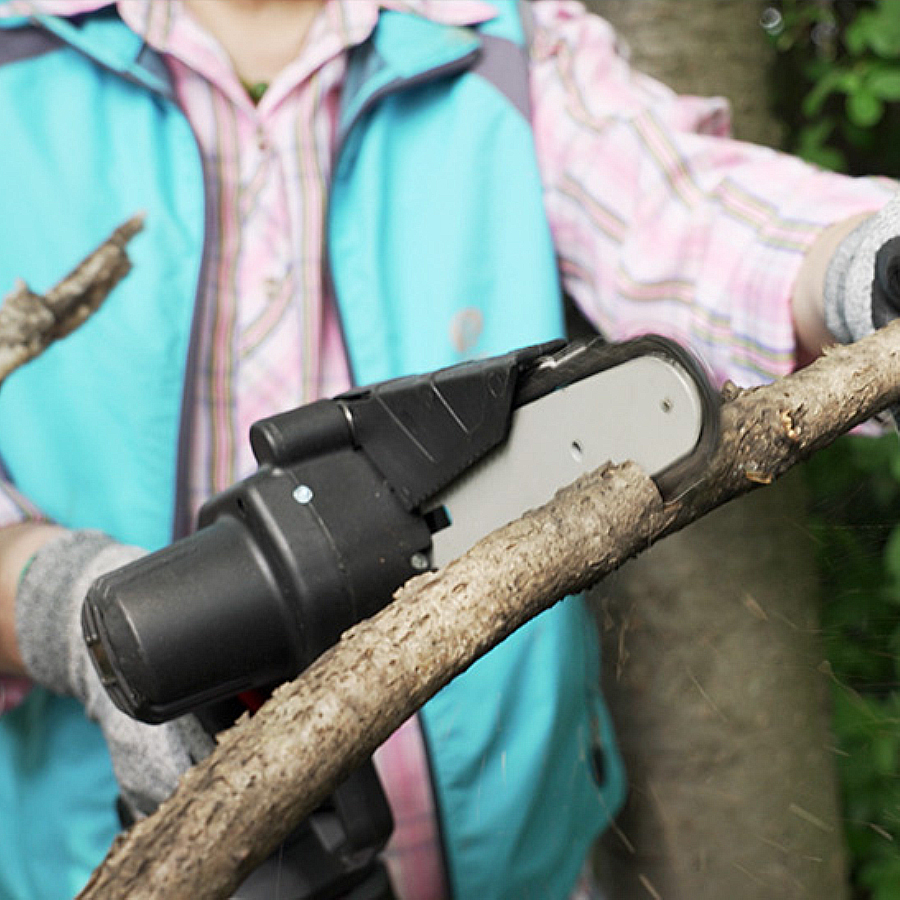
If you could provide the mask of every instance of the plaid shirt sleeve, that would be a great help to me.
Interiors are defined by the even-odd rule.
[[[42,518],[38,510],[5,479],[0,478],[0,528],[31,520]],[[31,685],[28,680],[0,674],[0,716],[18,706],[29,692]]]
[[[35,506],[23,495],[4,477],[0,476],[0,528],[9,526],[27,521],[42,520],[46,519]]]
[[[789,155],[729,138],[730,112],[725,99],[681,96],[630,68],[608,23],[567,0],[534,3],[535,27],[532,54],[533,117],[548,212],[566,291],[602,333],[615,340],[650,331],[662,332],[694,348],[719,380],[729,378],[746,386],[789,373],[795,366],[795,340],[789,300],[803,255],[824,228],[840,220],[881,207],[895,186],[885,180],[852,178],[819,170]]]

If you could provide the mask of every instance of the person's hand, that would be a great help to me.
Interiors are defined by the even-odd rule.
[[[850,343],[866,336],[900,316],[900,192],[881,211],[867,218],[840,243],[827,269],[824,296],[825,321],[830,332],[841,343]]]
[[[93,667],[82,635],[81,610],[88,588],[98,576],[126,564],[143,555],[143,550],[117,543],[98,531],[68,531],[41,547],[24,571],[16,595],[16,630],[20,653],[30,677],[37,683],[54,692],[76,697],[84,704],[87,715],[100,725],[109,749],[124,803],[135,817],[148,814],[174,791],[181,774],[211,751],[214,741],[191,715],[160,725],[149,725],[130,718],[113,705]]]

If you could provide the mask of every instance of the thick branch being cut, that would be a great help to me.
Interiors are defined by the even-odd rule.
[[[854,346],[838,348],[812,366],[773,385],[749,391],[730,391],[722,409],[722,440],[703,483],[676,501],[664,503],[652,481],[635,465],[607,466],[561,491],[552,502],[492,534],[444,570],[412,579],[380,614],[350,630],[341,641],[295,681],[280,688],[260,712],[223,735],[216,753],[186,775],[174,796],[151,817],[121,836],[82,894],[83,900],[137,898],[227,898],[242,880],[345,776],[436,691],[521,625],[568,594],[586,588],[665,534],[684,526],[725,501],[778,478],[784,471],[859,423],[900,400],[900,327],[899,323]]]

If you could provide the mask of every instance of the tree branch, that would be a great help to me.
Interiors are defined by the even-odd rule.
[[[82,900],[101,898],[187,898],[205,900],[228,897],[255,866],[402,722],[450,680],[521,625],[568,594],[586,588],[666,534],[683,527],[725,501],[778,478],[784,471],[874,414],[900,401],[900,324],[895,324],[855,346],[837,348],[809,368],[771,385],[747,391],[730,390],[722,408],[722,438],[704,481],[678,500],[664,503],[653,482],[635,465],[606,466],[560,491],[551,503],[498,530],[442,571],[414,578],[397,592],[394,602],[375,617],[354,627],[298,679],[281,687],[252,719],[244,719],[224,735],[212,756],[186,774],[174,795],[153,815],[120,837],[81,895]]]
[[[45,295],[36,294],[22,281],[17,282],[0,307],[0,384],[17,368],[40,354],[53,342],[71,333],[96,311],[115,286],[132,268],[125,249],[128,243],[143,227],[143,216],[137,215],[123,223],[95,250]]]

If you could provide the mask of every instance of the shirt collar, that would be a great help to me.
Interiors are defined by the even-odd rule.
[[[459,26],[479,24],[494,17],[495,11],[491,5],[483,0],[329,0],[327,6],[342,6],[341,17],[349,23],[369,22],[375,19],[380,8],[415,14],[439,23]],[[146,21],[151,15],[150,7],[160,7],[180,3],[180,0],[10,0],[7,12],[22,14],[45,14],[63,17],[72,17],[95,11],[101,8],[117,5],[125,12],[124,18],[131,19],[143,7],[142,16]]]
[[[0,15],[48,15],[69,18],[115,6],[128,26],[155,50],[184,58],[187,46],[192,64],[200,66],[206,73],[217,73],[220,81],[229,81],[230,63],[218,43],[186,15],[181,0],[12,0],[0,8]],[[497,14],[493,6],[483,0],[327,0],[322,14],[315,21],[301,56],[279,76],[279,80],[295,81],[352,47],[362,43],[372,34],[381,10],[392,10],[417,15],[442,25],[469,26],[488,21]]]
[[[113,5],[116,0],[11,0],[4,6],[0,15],[52,15],[62,17],[71,17],[94,11],[100,8]]]
[[[248,100],[221,46],[186,14],[181,0],[10,0],[0,4],[0,18],[16,15],[71,18],[115,6],[128,27],[156,51],[176,57],[217,83],[239,102]],[[368,39],[376,26],[380,10],[399,11],[422,17],[438,24],[458,27],[479,24],[495,17],[496,11],[491,4],[482,0],[327,0],[322,13],[317,17],[301,54],[273,82],[267,93],[269,107],[293,85],[303,80],[319,67]]]

